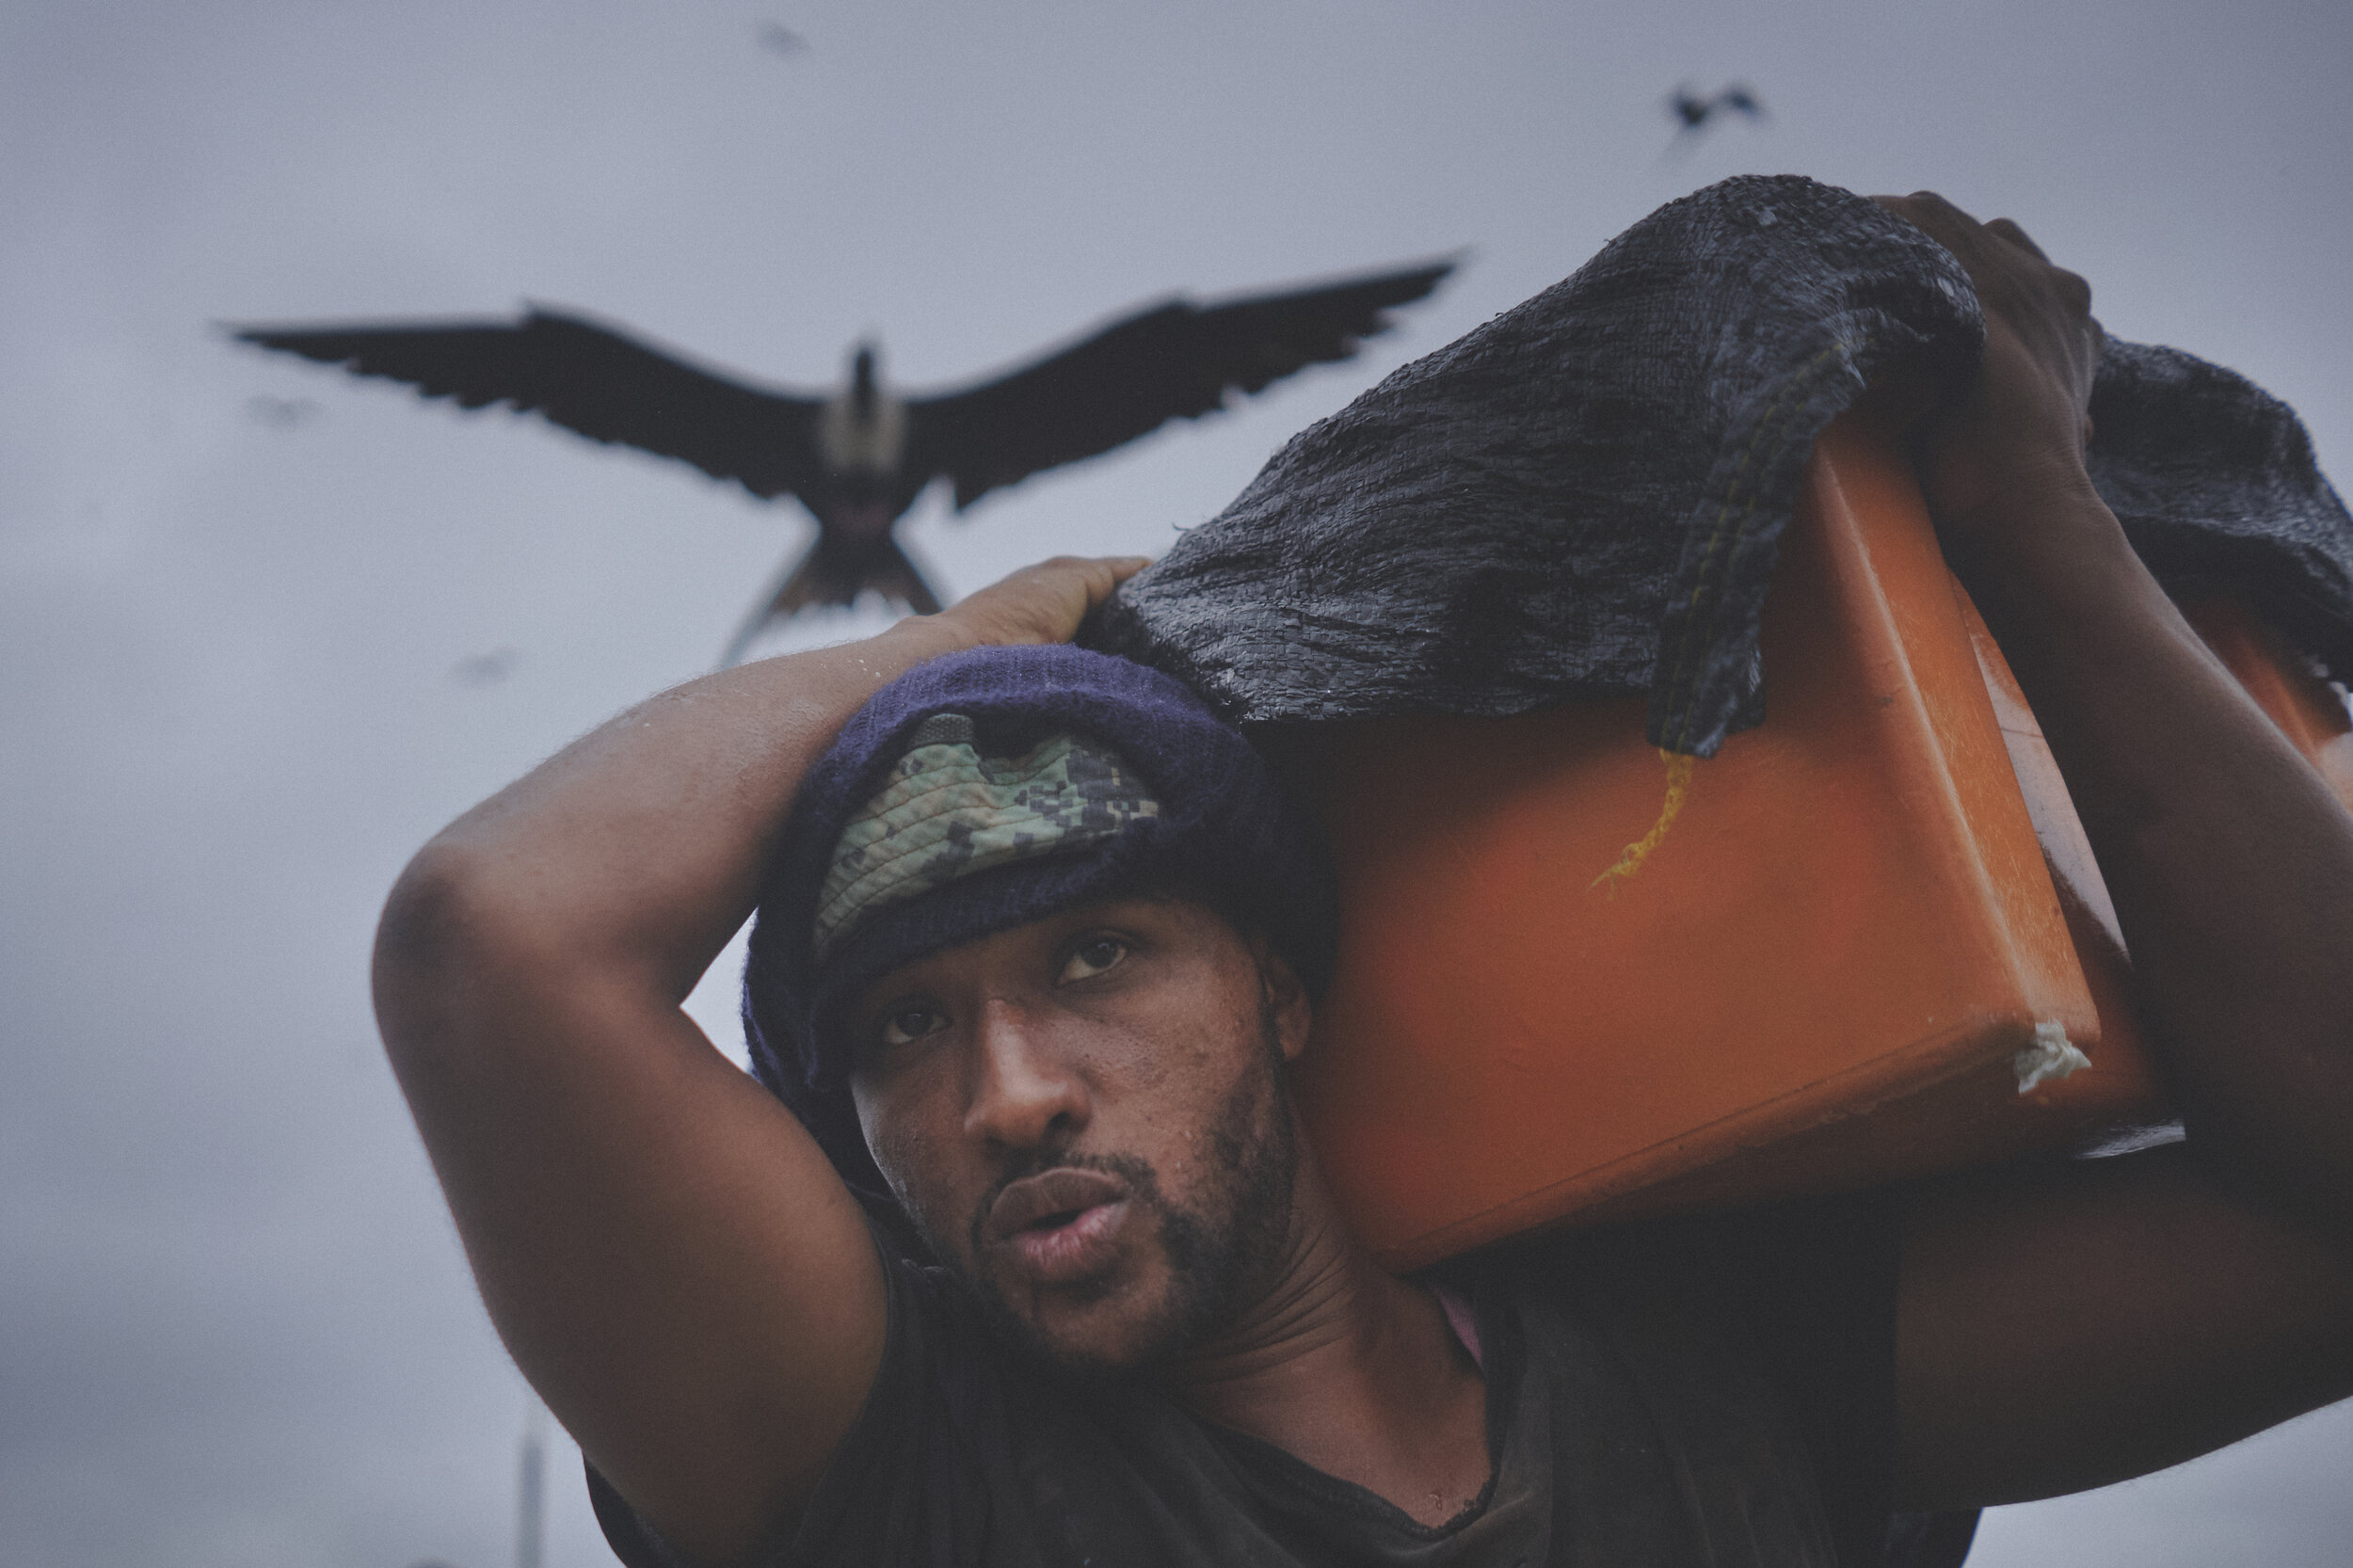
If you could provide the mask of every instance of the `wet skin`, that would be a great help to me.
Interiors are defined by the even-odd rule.
[[[901,968],[865,989],[844,1015],[857,1049],[853,1090],[875,1160],[937,1255],[965,1278],[1007,1333],[1069,1368],[1106,1371],[1167,1361],[1201,1348],[1269,1288],[1283,1263],[1298,1160],[1281,1068],[1305,1041],[1306,1010],[1287,967],[1206,907],[1187,901],[1129,899],[1081,905]]]

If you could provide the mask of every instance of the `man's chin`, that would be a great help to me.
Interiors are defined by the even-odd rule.
[[[1028,1293],[1019,1303],[991,1285],[974,1292],[998,1332],[1031,1357],[1068,1378],[1117,1379],[1183,1353],[1185,1334],[1165,1282],[1158,1292],[1140,1287],[1140,1283],[1110,1274],[1046,1291]]]

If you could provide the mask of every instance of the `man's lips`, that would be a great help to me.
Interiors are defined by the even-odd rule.
[[[1128,1185],[1116,1176],[1084,1168],[1055,1168],[1007,1185],[991,1206],[985,1226],[993,1240],[1005,1240],[1059,1219],[1066,1220],[1098,1206],[1121,1202],[1128,1196]]]
[[[1015,1268],[1039,1285],[1067,1284],[1096,1272],[1113,1259],[1117,1234],[1128,1211],[1127,1183],[1102,1172],[1061,1167],[1016,1181],[1002,1191],[990,1208],[984,1229],[990,1240],[1008,1247]]]

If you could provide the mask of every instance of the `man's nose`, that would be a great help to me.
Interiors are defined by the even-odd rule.
[[[1090,1106],[1083,1080],[1042,1037],[1034,1020],[1021,1006],[994,1000],[984,1007],[981,1016],[966,1123],[967,1134],[1010,1148],[1033,1148],[1076,1132],[1086,1121]]]

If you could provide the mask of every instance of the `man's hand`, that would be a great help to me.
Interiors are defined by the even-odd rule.
[[[2091,288],[2081,276],[2056,266],[2015,222],[2004,217],[1981,224],[1933,192],[1873,198],[1950,249],[1970,274],[1983,307],[1987,339],[1980,371],[1961,400],[1933,420],[1922,438],[1921,476],[1929,507],[1949,536],[1972,552],[2001,553],[2016,520],[2050,512],[2037,503],[2052,495],[2090,495],[2083,457],[2089,432],[2088,406],[2104,336],[2089,313]]]
[[[1109,598],[1118,585],[1150,563],[1144,557],[1092,558],[1061,555],[1016,571],[993,585],[974,593],[933,618],[958,630],[977,647],[1068,642],[1074,637],[1085,616]]]

